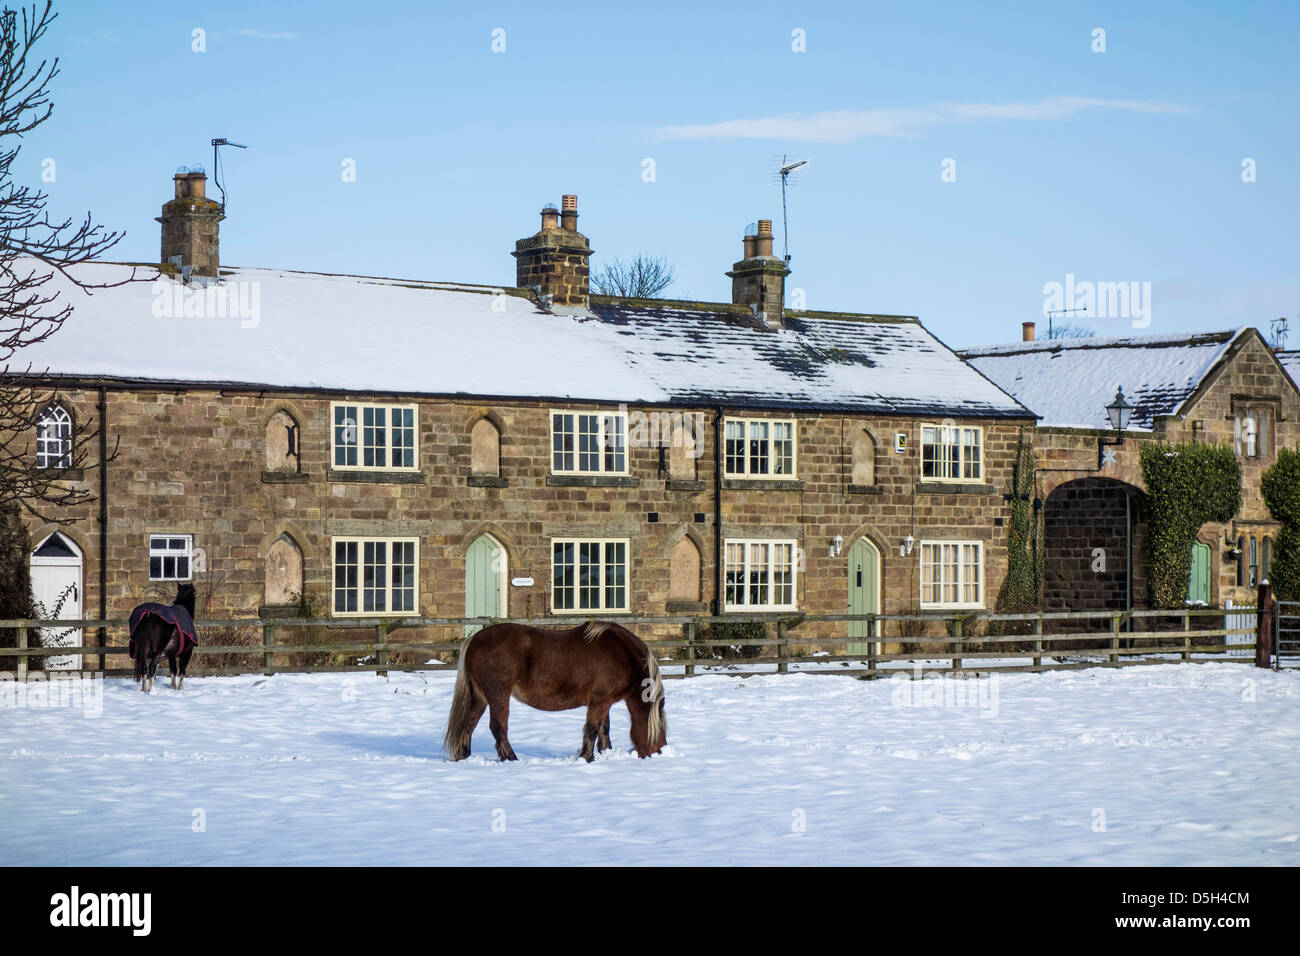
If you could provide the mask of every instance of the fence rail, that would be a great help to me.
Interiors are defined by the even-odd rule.
[[[984,612],[858,615],[782,613],[749,615],[611,616],[607,618],[626,626],[680,628],[680,637],[647,638],[669,678],[721,673],[737,676],[774,671],[875,677],[895,674],[1032,672],[1090,667],[1215,660],[1249,664],[1255,648],[1254,608],[1189,608],[1174,610],[1090,611],[1008,614]],[[198,620],[199,631],[229,628],[260,632],[260,643],[201,644],[196,650],[196,676],[258,673],[375,672],[454,669],[465,629],[507,621],[543,627],[570,627],[586,618],[372,618],[220,618]],[[0,620],[0,632],[16,631],[16,647],[0,647],[0,657],[15,657],[19,680],[28,678],[29,658],[97,655],[104,676],[130,676],[130,668],[111,668],[109,658],[127,655],[127,619]],[[58,629],[120,633],[121,642],[32,647],[31,634]],[[721,637],[704,631],[718,625],[764,625],[764,637]],[[415,641],[394,640],[402,631],[445,631],[452,640]],[[319,640],[330,631],[373,631],[374,640]],[[791,632],[814,625],[831,625],[834,633],[803,636]],[[241,655],[245,661],[207,665],[201,659],[218,655]],[[284,662],[287,655],[320,655],[328,662]],[[849,623],[863,625],[868,637],[841,634]],[[1218,618],[1219,627],[1193,627],[1193,618]],[[907,632],[941,625],[947,633],[938,636]],[[1082,630],[1086,621],[1104,622],[1105,629]],[[986,633],[997,624],[1010,633]],[[1066,630],[1051,632],[1047,626],[1060,624]],[[892,624],[898,635],[880,633]],[[351,661],[338,660],[343,656],[362,655]]]

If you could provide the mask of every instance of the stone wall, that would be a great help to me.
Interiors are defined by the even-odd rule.
[[[278,594],[283,577],[266,569],[274,542],[287,535],[299,546],[307,594],[317,608],[331,607],[331,536],[410,536],[420,539],[419,614],[460,617],[465,610],[464,565],[466,550],[480,534],[490,533],[506,548],[510,578],[533,578],[533,587],[509,587],[508,610],[513,617],[550,614],[550,542],[553,537],[624,537],[630,541],[630,613],[655,616],[669,611],[672,554],[684,535],[700,549],[703,600],[715,597],[714,479],[716,455],[712,414],[706,415],[693,477],[684,477],[681,461],[661,473],[658,447],[629,447],[629,476],[618,480],[550,475],[550,405],[533,402],[479,404],[428,400],[418,404],[418,470],[406,475],[335,471],[330,464],[330,401],[326,396],[192,388],[184,390],[113,389],[107,394],[110,447],[120,439],[117,458],[108,465],[108,613],[122,618],[143,598],[170,597],[169,587],[149,584],[148,534],[191,534],[206,556],[206,570],[198,574],[203,616],[254,616],[266,604],[268,576]],[[918,605],[920,548],[900,557],[902,539],[975,539],[985,542],[985,605],[993,606],[1005,571],[1005,517],[1019,423],[984,421],[985,481],[976,485],[939,485],[919,481],[919,419],[828,415],[798,416],[798,474],[795,483],[727,480],[722,498],[724,537],[794,538],[802,550],[796,601],[805,612],[843,613],[847,605],[847,551],[859,537],[868,537],[882,554],[884,610],[896,613]],[[97,503],[84,508],[67,532],[85,553],[86,613],[99,611]],[[500,476],[489,478],[474,475],[472,431],[486,417],[500,429]],[[285,414],[299,424],[299,455],[281,471],[268,471],[267,436],[278,436]],[[853,436],[866,427],[875,439],[874,485],[853,485]],[[95,390],[61,392],[82,424],[95,418]],[[908,434],[908,452],[894,453],[894,432]],[[830,542],[839,535],[844,553],[830,557]],[[98,472],[87,469],[88,487],[97,492]],[[830,626],[799,633],[835,633]]]

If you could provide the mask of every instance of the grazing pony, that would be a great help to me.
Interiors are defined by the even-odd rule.
[[[168,658],[172,688],[181,690],[189,661],[197,642],[194,614],[196,594],[193,584],[180,584],[172,606],[154,603],[142,604],[134,609],[129,620],[129,655],[134,661],[134,677],[141,681],[141,691],[151,691],[159,660],[164,654]],[[179,687],[177,681],[177,660],[179,656]]]
[[[493,624],[474,634],[462,648],[454,694],[443,747],[453,761],[469,757],[472,734],[485,709],[489,709],[489,723],[501,761],[517,759],[507,736],[510,697],[541,710],[555,711],[587,707],[581,756],[591,763],[594,745],[602,752],[609,749],[609,709],[618,699],[626,703],[631,719],[631,740],[640,758],[659,753],[667,741],[663,683],[655,656],[639,638],[618,624],[591,622],[568,630],[546,630],[510,623]]]

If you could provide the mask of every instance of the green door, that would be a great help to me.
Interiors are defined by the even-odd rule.
[[[467,552],[465,573],[466,617],[504,617],[506,613],[504,598],[504,582],[506,574],[506,558],[504,550],[498,542],[489,535],[482,535],[473,542]],[[466,625],[464,636],[468,637],[481,628]]]
[[[1209,546],[1203,543],[1197,542],[1192,545],[1192,556],[1188,592],[1188,601],[1199,601],[1209,605],[1211,592],[1210,582],[1211,550]]]
[[[879,552],[871,542],[862,537],[850,548],[847,571],[848,575],[848,612],[855,615],[879,613],[879,573],[880,569]],[[874,628],[867,621],[850,621],[848,625],[848,653],[865,655],[870,651],[867,638],[879,636],[879,621]]]

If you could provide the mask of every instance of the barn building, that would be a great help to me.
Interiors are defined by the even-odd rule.
[[[1273,543],[1280,526],[1270,515],[1260,495],[1260,480],[1281,447],[1300,448],[1300,392],[1283,367],[1286,356],[1271,349],[1256,329],[1247,327],[1223,332],[1142,337],[1035,340],[1033,323],[1026,323],[1020,343],[961,351],[964,359],[1041,416],[1035,432],[1036,502],[1042,509],[1044,560],[1043,603],[1047,611],[1143,608],[1148,606],[1145,567],[1149,506],[1138,457],[1142,443],[1195,440],[1233,446],[1242,466],[1243,509],[1230,523],[1203,525],[1193,551],[1187,600],[1218,606],[1254,604],[1258,582],[1267,578]],[[1115,431],[1106,413],[1120,389],[1133,410],[1122,432]]]
[[[542,210],[539,230],[515,243],[515,284],[497,287],[224,266],[218,251],[223,208],[206,199],[203,174],[182,172],[163,211],[160,265],[86,265],[87,280],[142,279],[87,296],[68,288],[75,312],[58,334],[23,353],[56,392],[31,449],[40,467],[64,468],[71,435],[98,426],[116,454],[65,476],[97,495],[67,526],[31,526],[39,598],[75,591],[79,614],[122,618],[137,601],[173,594],[177,580],[197,582],[201,616],[591,616],[991,608],[1005,575],[1007,498],[1019,437],[1036,424],[1031,404],[983,374],[993,359],[967,364],[913,317],[786,309],[787,262],[774,254],[770,221],[745,230],[728,303],[620,299],[589,294],[590,242],[577,228],[576,196]],[[1289,392],[1274,420],[1295,421]],[[866,626],[855,623],[847,636],[867,640]],[[165,343],[162,360],[140,343]]]

